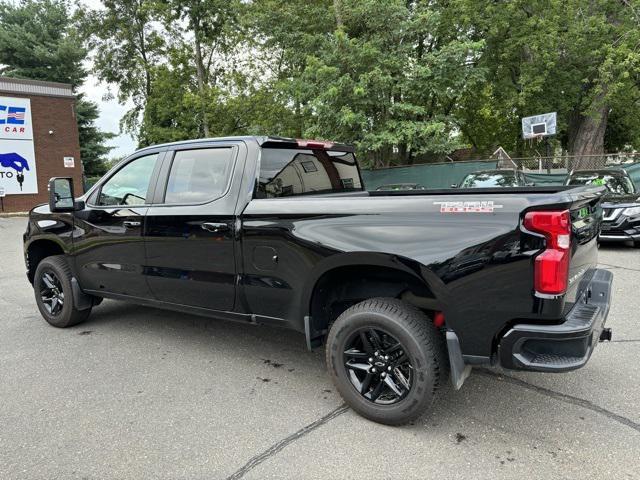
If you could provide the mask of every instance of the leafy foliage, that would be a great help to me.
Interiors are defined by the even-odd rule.
[[[82,64],[88,55],[82,39],[72,21],[68,4],[61,0],[22,0],[18,5],[11,2],[0,2],[0,74],[14,77],[66,83],[70,83],[75,91],[86,80],[87,72]],[[77,95],[76,111],[80,140],[81,157],[86,174],[91,175],[104,173],[106,156],[111,149],[104,144],[114,135],[99,130],[95,123],[99,115],[98,105]]]
[[[133,107],[122,120],[122,128],[136,136],[140,145],[204,136],[263,134],[331,139],[355,144],[366,165],[381,166],[428,161],[446,156],[457,149],[471,147],[478,156],[489,154],[500,145],[519,156],[534,153],[536,146],[521,140],[520,118],[534,114],[557,110],[559,132],[553,146],[581,155],[619,149],[634,150],[640,143],[640,0],[592,0],[515,0],[503,3],[492,0],[156,0],[102,0],[101,9],[79,9],[77,30],[72,27],[57,0],[23,1],[20,25],[61,47],[25,54],[5,35],[10,48],[14,73],[35,64],[32,75],[45,74],[54,54],[71,67],[77,85],[85,78],[81,67],[85,54],[76,37],[81,34],[91,55],[95,75],[116,87],[119,102],[132,101]],[[36,29],[38,8],[58,12]],[[65,42],[56,39],[56,31],[63,31]],[[12,8],[3,4],[3,16]]]

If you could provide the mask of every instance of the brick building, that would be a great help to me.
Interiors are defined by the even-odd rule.
[[[0,77],[0,198],[0,212],[24,212],[36,205],[48,201],[47,183],[52,176],[73,176],[76,196],[83,193],[82,169],[75,106],[75,98],[70,85],[58,83]]]

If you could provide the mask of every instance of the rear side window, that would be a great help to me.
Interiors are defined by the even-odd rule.
[[[158,158],[158,154],[153,154],[138,158],[128,163],[107,180],[101,188],[98,203],[99,206],[135,205],[141,205],[147,203],[147,194],[154,167]]]
[[[261,154],[260,171],[258,188],[255,194],[256,198],[272,198],[317,193],[330,193],[362,190],[361,180],[355,158],[353,153],[322,150],[304,150],[263,148]]]
[[[232,166],[232,148],[211,148],[205,149],[177,151],[173,160],[169,176],[165,198],[165,204],[187,204],[202,203],[213,200],[223,195],[227,188],[231,174]]]

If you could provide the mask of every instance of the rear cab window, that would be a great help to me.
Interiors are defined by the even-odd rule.
[[[262,148],[261,152],[260,169],[257,189],[254,193],[254,198],[274,198],[309,194],[349,192],[364,190],[354,153],[320,149]]]

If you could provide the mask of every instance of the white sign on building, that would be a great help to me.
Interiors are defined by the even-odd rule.
[[[6,97],[0,96],[0,186],[7,195],[16,194],[31,194],[38,193],[31,110],[30,99]]]

